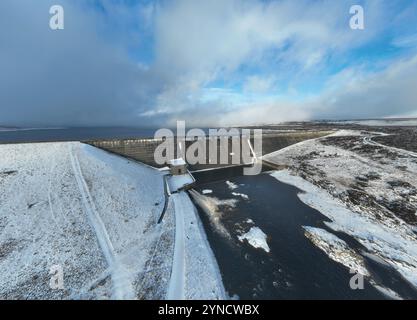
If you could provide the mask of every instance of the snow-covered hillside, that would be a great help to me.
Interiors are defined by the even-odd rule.
[[[163,172],[78,142],[36,144],[0,145],[0,299],[151,299],[167,298],[168,288],[174,280],[184,290],[180,293],[171,290],[172,297],[195,298],[224,298],[224,291],[215,260],[202,232],[192,203],[185,193],[171,198],[163,222],[158,226],[157,221],[164,207]],[[50,278],[57,279],[49,271],[63,268],[64,289],[51,289]],[[181,236],[180,230],[184,244],[180,252],[183,263],[175,261],[174,251],[178,251],[175,238]],[[182,265],[180,280],[170,278],[173,265]],[[175,215],[179,215],[182,226],[178,231],[178,216],[176,222]],[[197,279],[205,279],[204,284]],[[178,278],[178,272],[172,275]]]
[[[268,161],[285,166],[289,169],[272,173],[272,176],[283,182],[296,186],[303,192],[298,195],[302,201],[319,211],[332,220],[327,226],[334,230],[343,232],[353,237],[378,259],[391,266],[413,285],[417,287],[417,248],[416,227],[417,163],[415,154],[408,151],[385,146],[377,143],[371,139],[379,133],[342,130],[330,136],[303,142],[264,156]],[[316,244],[330,240],[334,241],[329,237],[316,237],[311,231],[309,237]],[[318,246],[328,248],[324,243]]]

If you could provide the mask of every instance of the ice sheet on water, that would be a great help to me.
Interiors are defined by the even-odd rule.
[[[245,194],[242,193],[232,192],[232,196],[233,195],[237,197],[240,197],[246,200],[249,200],[249,196]]]
[[[270,251],[270,249],[267,243],[267,235],[258,227],[252,227],[248,232],[240,236],[238,236],[238,239],[242,242],[244,242],[244,240],[247,240],[249,244],[255,248],[259,248],[267,252],[268,254]]]

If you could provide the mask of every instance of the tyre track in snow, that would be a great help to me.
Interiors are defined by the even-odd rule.
[[[185,242],[184,219],[183,212],[184,212],[183,199],[184,194],[180,193],[181,194],[174,194],[170,197],[174,203],[175,219],[175,233],[174,256],[173,258],[171,276],[166,296],[167,300],[185,300]]]
[[[62,225],[59,223],[53,207],[53,203],[51,194],[52,190],[52,178],[55,172],[56,166],[56,160],[54,156],[53,158],[50,166],[48,178],[47,198],[48,205],[49,207],[49,211],[57,228],[59,229],[62,234]]]
[[[369,137],[364,137],[363,142],[365,143],[363,144],[368,144],[373,145],[379,147],[385,148],[389,150],[391,150],[400,154],[402,154],[415,158],[417,158],[417,154],[411,151],[404,149],[394,147],[382,144],[371,139],[379,136],[377,135]]]
[[[88,187],[86,182],[83,176],[78,158],[76,154],[74,154],[73,145],[69,145],[69,154],[73,170],[79,190],[81,194],[84,207],[88,217],[97,237],[99,245],[109,266],[111,275],[113,292],[112,293],[112,298],[117,299],[134,299],[134,294],[129,275],[117,258],[114,248],[104,224],[96,208]]]

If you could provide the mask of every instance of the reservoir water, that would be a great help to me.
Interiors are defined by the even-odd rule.
[[[330,221],[319,212],[302,203],[297,196],[299,189],[281,182],[266,173],[256,176],[243,176],[231,179],[229,184],[224,181],[217,181],[198,186],[195,190],[201,193],[205,192],[207,196],[216,198],[224,203],[230,203],[230,199],[239,199],[235,206],[221,206],[222,214],[213,219],[206,210],[198,209],[206,230],[207,236],[218,262],[226,289],[229,295],[244,299],[383,299],[388,298],[366,281],[363,290],[352,290],[349,284],[352,276],[347,268],[329,258],[325,253],[310,242],[304,234],[303,226],[317,227],[331,232],[322,221]],[[379,284],[393,289],[404,298],[417,298],[417,292],[395,271],[365,258],[368,269]],[[254,226],[260,228],[267,236],[267,242],[270,249],[269,253],[249,245],[247,241],[239,241],[238,236]],[[352,238],[344,234],[336,234],[359,253],[363,248]],[[218,230],[226,231],[228,236]]]
[[[145,129],[130,127],[82,127],[78,128],[66,128],[44,129],[6,129],[0,130],[0,143],[11,143],[34,142],[66,141],[82,141],[100,139],[116,139],[139,138],[149,138],[154,136],[155,129]]]

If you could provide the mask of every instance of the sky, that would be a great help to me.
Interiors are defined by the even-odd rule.
[[[69,126],[108,126],[171,127],[178,120],[185,120],[188,126],[201,127],[258,124],[325,119],[356,119],[417,116],[417,0],[351,0],[172,0],[168,1],[132,0],[0,0],[0,126],[52,127]],[[64,30],[51,30],[49,23],[52,16],[49,12],[52,5],[61,5],[64,10]],[[364,12],[364,30],[350,29],[351,5],[362,5]]]

